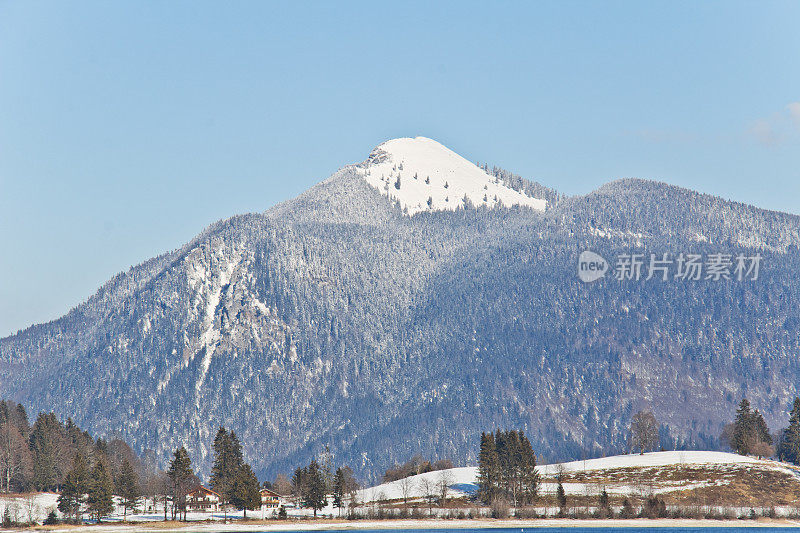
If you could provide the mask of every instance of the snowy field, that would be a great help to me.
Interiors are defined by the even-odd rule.
[[[540,465],[537,469],[541,478],[554,478],[559,472],[570,473],[633,468],[653,468],[680,465],[713,466],[722,468],[733,465],[749,465],[782,471],[798,476],[798,472],[784,463],[724,452],[704,451],[667,451],[615,456],[556,464]],[[364,489],[358,492],[358,501],[365,503],[383,500],[394,500],[406,498],[415,499],[424,498],[431,487],[436,487],[445,475],[450,487],[450,497],[458,497],[473,494],[478,488],[477,483],[478,467],[462,467],[446,470],[426,473]],[[582,483],[564,483],[566,494],[579,495],[591,494],[595,488]],[[605,488],[611,494],[628,494],[635,493],[636,487],[624,485],[611,485]],[[662,487],[655,489],[655,493],[694,488],[686,485],[677,485],[673,487]],[[556,489],[556,483],[543,482],[541,486],[542,493],[553,493]]]
[[[783,463],[721,452],[690,451],[651,452],[643,455],[626,455],[557,464],[541,465],[536,468],[544,481],[541,486],[541,494],[554,493],[556,485],[552,480],[560,472],[567,474],[607,472],[611,478],[625,469],[647,469],[648,473],[681,465],[689,467],[711,467],[723,473],[730,467],[751,467],[762,471],[771,470],[787,473],[800,480],[799,471]],[[456,498],[473,494],[477,489],[477,467],[462,467],[422,474],[360,490],[356,495],[357,502],[368,506],[380,501],[422,501],[430,494],[438,494],[443,481],[448,487],[448,498]],[[0,495],[0,515],[8,508],[13,520],[21,522],[43,522],[49,512],[56,511],[58,495],[53,493],[38,493],[27,495]],[[146,513],[128,514],[128,522],[161,522],[164,518],[163,508],[156,508]],[[596,485],[566,482],[563,487],[568,495],[592,495],[598,490]],[[649,488],[655,494],[709,485],[709,481],[691,483],[678,481],[671,485]],[[289,521],[276,524],[275,529],[293,529],[292,520],[311,517],[312,510],[288,508]],[[194,522],[221,521],[226,515],[219,513],[189,513],[188,519]],[[630,485],[609,483],[603,486],[612,494],[634,494],[638,488]],[[253,519],[273,519],[273,511],[248,511],[247,517]],[[340,511],[330,504],[318,513],[322,517],[337,518]],[[110,524],[123,521],[123,510],[119,506],[115,513],[104,521]],[[337,528],[364,527],[365,521],[338,523]],[[242,518],[242,511],[228,513],[227,518],[236,521]],[[389,527],[386,521],[379,521],[380,528]],[[221,530],[222,524],[216,524],[213,529]],[[459,521],[447,520],[448,526]],[[245,524],[233,525],[233,530]],[[569,525],[576,525],[576,521],[570,521]],[[433,522],[442,527],[443,522]],[[630,521],[624,521],[625,525],[630,525]],[[302,524],[306,530],[309,524]],[[194,525],[192,531],[199,530]]]

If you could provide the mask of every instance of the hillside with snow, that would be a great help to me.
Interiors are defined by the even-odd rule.
[[[743,471],[752,482],[771,476],[777,476],[800,489],[800,469],[789,464],[730,453],[710,451],[665,451],[640,454],[623,455],[578,461],[543,465],[537,467],[541,482],[539,490],[540,496],[554,495],[557,486],[556,477],[561,474],[566,494],[574,496],[597,496],[602,489],[612,495],[625,496],[644,496],[651,494],[681,493],[710,487],[720,489],[734,482],[731,475]],[[451,498],[473,497],[478,491],[478,467],[461,467],[415,475],[401,480],[381,484],[359,490],[357,500],[364,503],[386,501],[424,500],[431,490],[438,494],[442,482],[449,484]]]
[[[212,437],[221,423],[239,434],[246,456],[262,479],[294,471],[328,446],[339,464],[348,464],[365,481],[416,454],[463,464],[475,463],[480,432],[502,427],[523,429],[538,453],[549,462],[624,451],[632,411],[649,408],[664,426],[661,447],[714,449],[744,390],[774,431],[786,424],[787,408],[800,390],[800,283],[800,219],[646,180],[619,180],[584,196],[568,197],[501,169],[484,170],[428,138],[402,138],[364,149],[365,162],[348,164],[298,197],[259,213],[240,215],[214,223],[184,245],[118,274],[65,316],[0,339],[0,396],[22,402],[31,413],[53,410],[97,435],[120,435],[139,452],[152,449],[163,466],[177,446],[185,444],[199,473],[209,473]],[[611,262],[623,253],[762,254],[764,275],[756,281],[617,280],[610,275],[587,286],[577,279],[576,262],[580,250],[593,250]]]
[[[384,142],[371,152],[367,161],[358,167],[358,171],[370,185],[399,204],[403,211],[410,215],[425,211],[456,210],[470,205],[488,207],[521,205],[542,211],[546,208],[546,200],[528,196],[505,185],[497,178],[434,140],[423,137],[394,139]]]

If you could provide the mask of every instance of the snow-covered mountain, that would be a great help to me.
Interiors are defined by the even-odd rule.
[[[776,429],[800,383],[799,219],[646,180],[618,180],[585,196],[569,198],[503,170],[477,167],[428,138],[390,140],[372,151],[366,161],[347,166],[301,195],[260,214],[239,215],[212,225],[186,245],[120,273],[64,317],[0,340],[0,394],[38,410],[53,410],[97,434],[118,432],[141,450],[154,449],[163,460],[179,444],[185,444],[202,472],[208,472],[211,440],[220,423],[237,430],[249,459],[263,476],[291,470],[329,445],[337,463],[347,463],[367,477],[415,454],[474,462],[481,430],[516,427],[526,430],[538,452],[553,460],[622,450],[632,412],[649,407],[664,424],[663,440],[710,447],[744,393]],[[619,281],[610,276],[591,284],[580,283],[575,272],[578,254],[587,248],[608,258],[629,252],[763,254],[763,268],[759,280],[710,282]]]

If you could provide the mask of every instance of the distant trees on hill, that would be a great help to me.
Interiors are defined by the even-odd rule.
[[[415,455],[405,463],[396,465],[387,469],[382,478],[383,483],[395,481],[408,477],[428,472],[454,468],[453,462],[448,459],[442,459],[432,462],[424,458],[420,455]]]
[[[112,493],[123,496],[126,510],[134,508],[141,494],[140,481],[147,476],[145,465],[126,443],[119,439],[106,440],[101,438],[96,439],[80,428],[69,418],[63,423],[52,413],[40,413],[31,427],[25,407],[12,401],[0,401],[0,492],[48,491],[61,492],[58,507],[66,516],[78,519],[86,510],[96,519],[101,519],[113,510]]]
[[[537,495],[539,479],[536,470],[536,457],[530,442],[523,432],[515,430],[482,433],[478,461],[478,469],[479,497],[486,503],[492,503],[497,497],[512,500],[515,507],[520,503],[530,503]]]
[[[753,410],[748,399],[744,397],[739,404],[734,422],[725,426],[720,439],[725,442],[737,453],[744,455],[756,455],[762,457],[768,457],[774,455],[773,440],[762,414],[757,409]]]

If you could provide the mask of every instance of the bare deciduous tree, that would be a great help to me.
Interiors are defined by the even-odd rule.
[[[653,414],[648,411],[639,411],[632,418],[630,429],[630,447],[631,451],[638,449],[641,454],[654,449],[658,444],[658,424]]]
[[[436,484],[437,491],[438,493],[440,506],[443,506],[446,502],[449,491],[450,486],[453,482],[453,478],[451,473],[447,470],[442,470],[437,477]]]
[[[11,491],[11,482],[17,475],[29,474],[32,467],[32,463],[30,450],[24,438],[16,427],[9,420],[0,426],[0,475],[2,475],[2,489],[7,493]]]
[[[398,482],[405,505],[407,504],[413,487],[413,482],[411,477],[403,477]]]
[[[432,509],[436,496],[436,485],[431,477],[426,475],[422,477],[419,481],[419,489],[421,493],[426,500],[428,504],[429,508],[429,515],[433,516],[432,515]]]

